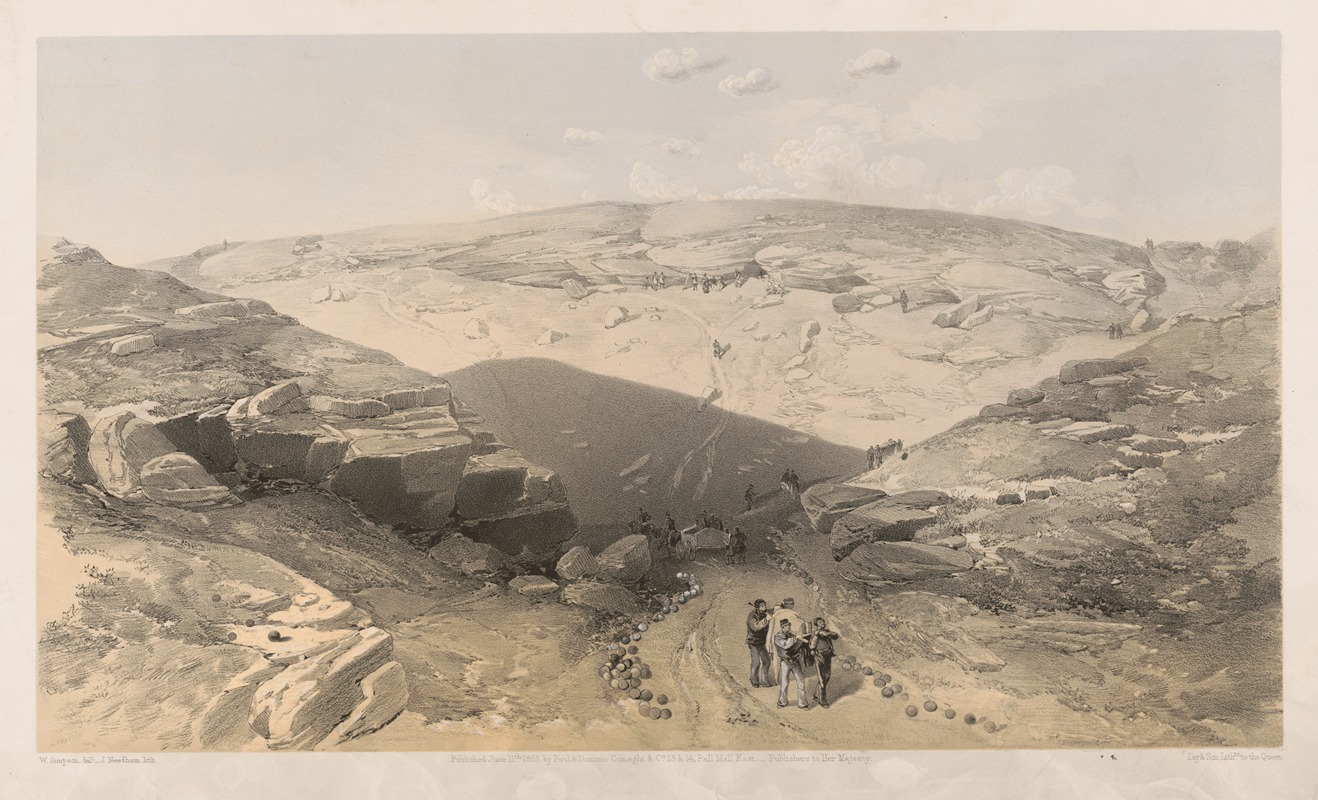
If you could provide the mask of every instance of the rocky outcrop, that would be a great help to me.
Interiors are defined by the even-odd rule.
[[[556,573],[565,580],[576,581],[592,577],[598,574],[600,566],[598,561],[589,549],[584,546],[577,546],[567,551],[558,561],[555,568]]]
[[[96,481],[97,476],[88,459],[88,448],[92,433],[85,419],[79,415],[67,414],[52,414],[41,417],[39,422],[38,452],[41,469],[53,478],[70,483],[89,484]]]
[[[218,405],[207,410],[188,413],[157,423],[157,427],[178,450],[192,457],[208,471],[214,474],[232,471],[238,457],[233,444],[232,430],[226,417],[229,405]]]
[[[844,515],[855,509],[886,497],[887,493],[879,490],[838,483],[820,483],[806,489],[801,495],[801,503],[814,529],[821,533],[829,533],[834,523]]]
[[[556,594],[560,586],[554,581],[543,576],[535,575],[522,575],[513,578],[509,583],[509,587],[520,594],[531,597],[546,597]]]
[[[969,569],[975,564],[972,557],[963,551],[912,542],[878,542],[858,545],[839,565],[839,573],[846,579],[872,586],[878,586],[944,576]]]
[[[892,502],[892,498],[886,498],[858,508],[844,515],[833,524],[829,536],[834,559],[840,561],[848,556],[860,545],[872,542],[885,542],[908,541],[914,538],[918,531],[936,522],[938,517],[930,511],[897,502]]]
[[[207,319],[222,318],[243,318],[260,315],[273,315],[277,313],[269,304],[263,301],[250,299],[236,299],[225,301],[202,304],[175,309],[175,315],[193,318]]]
[[[355,419],[379,417],[389,414],[392,409],[388,404],[382,401],[373,399],[347,399],[319,395],[311,396],[308,400],[310,410],[321,413]]]
[[[1008,405],[1020,407],[1027,407],[1038,403],[1044,400],[1045,396],[1044,392],[1036,388],[1020,388],[1009,391],[1006,401]]]
[[[329,749],[351,739],[379,730],[400,714],[406,707],[409,697],[405,672],[401,664],[390,661],[365,677],[357,686],[361,699],[338,726],[317,746],[318,750]]]
[[[593,581],[587,581],[570,584],[562,589],[562,600],[567,603],[597,610],[605,613],[631,615],[640,610],[640,604],[631,592],[618,585]]]
[[[985,306],[967,317],[960,323],[959,327],[964,330],[970,330],[986,323],[992,320],[995,308],[991,305],[985,305]]]
[[[1095,421],[1073,423],[1063,427],[1044,431],[1045,435],[1054,435],[1084,443],[1092,443],[1127,438],[1135,433],[1134,427],[1126,424],[1118,424]]]
[[[139,491],[141,487],[140,472],[146,464],[156,458],[176,452],[174,446],[154,425],[130,412],[123,413],[98,419],[91,432],[88,447],[88,460],[103,489],[110,494],[123,499]]]
[[[598,576],[601,580],[629,584],[637,582],[649,572],[652,562],[647,536],[637,534],[626,536],[606,548],[597,558],[599,567]]]
[[[1066,362],[1059,371],[1058,380],[1064,384],[1081,383],[1105,376],[1118,374],[1132,370],[1148,362],[1144,359],[1085,359]]]
[[[488,543],[515,559],[543,564],[556,562],[561,543],[572,537],[577,531],[575,518],[567,504],[566,493],[557,474],[529,462],[511,449],[468,458],[456,490],[453,511],[459,522],[460,530],[475,541]]]
[[[893,629],[893,633],[911,644],[928,659],[949,659],[966,671],[995,672],[1006,666],[1006,662],[969,631],[973,618],[981,612],[965,600],[922,592],[904,592],[874,601],[878,610],[886,616]]]
[[[444,539],[429,550],[429,557],[466,575],[474,577],[487,577],[503,570],[506,566],[503,557],[491,545],[475,542],[461,535],[453,535]]]
[[[241,502],[227,487],[221,484],[195,459],[181,452],[174,452],[154,458],[143,466],[140,472],[141,489],[147,498],[158,504],[194,510],[235,505]]]
[[[393,654],[392,636],[378,628],[372,627],[336,639],[307,653],[258,688],[253,696],[249,724],[274,749],[306,749],[334,743],[347,731],[363,732],[361,722],[372,719],[378,727],[402,712],[406,702],[405,682],[399,689],[398,676],[387,678]],[[355,719],[360,721],[341,731],[342,724]]]
[[[349,442],[346,436],[312,414],[298,413],[241,420],[234,424],[235,416],[231,413],[228,417],[233,427],[233,440],[239,459],[239,469],[246,477],[264,479],[290,479],[312,484],[325,480],[340,463],[348,449]]]
[[[939,312],[932,321],[934,325],[943,328],[958,327],[979,310],[979,299],[977,295],[965,299],[952,307]]]
[[[109,341],[111,355],[120,356],[126,356],[154,349],[157,345],[154,337],[150,332],[119,337]]]

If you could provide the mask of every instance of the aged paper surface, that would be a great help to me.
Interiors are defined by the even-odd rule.
[[[250,336],[276,316],[261,305],[170,311],[183,325],[150,318],[152,289],[128,282],[108,262],[169,272],[197,289],[188,309],[243,296],[297,318],[311,332],[286,341],[271,363],[355,365],[319,384],[279,390],[288,373],[273,371],[240,413],[221,414],[239,434],[238,471],[167,447],[126,478],[113,459],[67,485],[89,485],[105,515],[80,510],[78,495],[43,487],[39,512],[32,449],[49,452],[49,425],[34,418],[26,377],[39,371],[29,358],[33,295],[11,292],[12,388],[6,394],[16,453],[7,461],[11,546],[0,589],[7,611],[8,709],[0,794],[98,797],[240,795],[275,785],[295,795],[718,796],[819,791],[847,796],[1311,797],[1317,788],[1312,643],[1302,612],[1312,600],[1306,490],[1308,368],[1305,270],[1313,238],[1313,14],[1298,3],[1254,3],[1210,12],[1179,5],[1113,4],[1100,14],[1073,14],[1042,4],[875,10],[849,3],[749,11],[715,3],[683,8],[527,4],[524,14],[457,4],[209,5],[184,15],[164,3],[126,11],[88,4],[10,5],[11,41],[5,65],[5,248],[24,276],[38,234],[37,319],[45,389],[37,408],[88,418],[91,449],[116,440],[130,462],[139,419],[163,423],[187,410],[170,402],[189,390],[176,375],[221,369],[202,359],[155,372],[159,394],[115,394],[115,377],[57,353],[95,336],[111,357],[178,349],[238,316]],[[402,548],[372,551],[367,568],[329,534],[393,525],[403,538],[427,536],[434,507],[476,541],[522,535],[489,507],[502,475],[518,469],[539,530],[556,530],[566,502],[583,532],[564,540],[600,552],[637,504],[663,522],[663,503],[690,537],[659,536],[651,556],[680,573],[677,584],[649,586],[671,599],[644,611],[646,667],[601,675],[605,689],[597,709],[545,698],[546,717],[521,721],[541,692],[602,696],[593,665],[579,687],[563,654],[525,646],[504,657],[499,622],[525,620],[547,638],[587,637],[571,601],[545,608],[534,582],[512,583],[517,566],[477,570],[443,599],[418,609],[413,586],[437,575],[398,561]],[[817,681],[800,722],[769,691],[748,692],[738,630],[754,596],[795,594],[811,624],[816,613],[839,616],[840,658],[831,708],[818,706]],[[1030,418],[1056,446],[1049,469],[1006,486],[991,473],[1009,468],[988,457],[975,492],[924,465],[936,446],[921,442],[962,419],[1047,408],[1005,394],[1062,367],[1061,386],[1040,384],[1051,396],[1087,386],[1051,417]],[[563,74],[567,89],[519,85],[496,77],[543,56],[547,68],[567,69],[571,45],[549,34],[597,33],[645,88],[676,90],[698,86],[727,103],[762,103],[763,114],[657,126],[646,98],[591,93],[589,76]],[[405,473],[426,491],[377,496],[371,458],[407,457],[422,415],[392,423],[363,421],[439,406],[407,367],[447,376],[456,400],[453,436],[508,439],[479,455],[480,492],[456,483],[441,492],[439,467]],[[688,446],[636,448],[593,495],[582,484],[608,453],[604,419],[672,425],[665,402],[573,370],[674,387],[701,430]],[[1276,529],[1267,505],[1277,445],[1249,439],[1273,423],[1255,416],[1274,370],[1275,303],[1262,270],[1283,263],[1282,493],[1288,537],[1249,536]],[[375,40],[362,34],[528,33],[526,41],[473,45],[452,97],[407,96],[406,70],[449,69],[416,40]],[[1204,463],[1204,494],[1102,495],[1111,482],[1078,481],[1065,467],[1096,446],[1113,448],[1117,478]],[[328,422],[335,433],[311,445],[338,453],[336,466],[291,474],[262,453],[273,406]],[[425,184],[360,155],[446,149],[487,170],[454,177],[464,209],[421,198]],[[518,103],[542,110],[545,91],[560,91],[580,123],[557,124],[553,158],[517,149],[485,132],[517,125]],[[980,141],[986,108],[1025,109],[1035,123],[1009,162],[949,159],[938,147]],[[797,488],[776,471],[793,466],[856,539],[811,534],[824,545],[822,560],[792,538],[828,529],[796,509],[798,529],[760,521]],[[911,539],[974,565],[974,580],[932,578],[886,559],[875,529],[932,526]],[[143,222],[161,240],[144,246],[122,221],[118,204],[165,216],[194,195],[174,185],[201,177],[215,189],[204,217],[216,225],[166,230]],[[330,694],[336,684],[317,672],[297,685],[292,666],[338,656],[359,671],[331,725],[280,694],[311,686]],[[271,120],[320,120],[306,146],[325,160],[282,192],[260,182],[302,156],[261,138]],[[1222,404],[1174,421],[1080,416],[1141,382],[1169,404]],[[1064,362],[1120,356],[1160,333],[1208,330],[1186,346],[1179,378],[1152,352],[1151,365],[1074,367],[1069,380]],[[116,98],[136,99],[153,126],[170,115],[154,104],[177,104],[179,125],[199,124],[192,154],[169,166],[165,129],[128,125]],[[553,214],[615,201],[696,209],[634,224]],[[325,536],[314,559],[243,543],[316,519]],[[498,399],[517,390],[553,400],[551,444],[518,429],[518,407]],[[1144,92],[1135,81],[1121,98],[1093,87],[1148,66],[1151,84],[1167,85],[1170,65],[1210,64],[1183,77],[1183,92]],[[374,115],[466,112],[468,118],[443,130],[407,129],[409,114],[379,139],[362,138]],[[1000,527],[1099,487],[1093,506],[1000,541]],[[923,210],[1047,223],[1063,230],[1021,246],[991,249],[1040,228],[976,228]],[[927,76],[923,93],[866,105],[876,87],[909,73],[923,53],[945,72]],[[585,160],[623,141],[645,156],[598,186],[582,178]],[[878,229],[799,199],[922,209]],[[826,100],[797,93],[820,58],[809,47],[836,42],[839,82]],[[303,94],[212,83],[203,65],[233,58],[234,72],[305,86]],[[1112,143],[1180,132],[1164,164],[1123,161]],[[719,516],[751,530],[752,571],[723,563]],[[367,523],[328,511],[338,500],[281,500],[323,481],[326,496],[353,501]],[[1168,533],[1144,548],[1112,546],[1112,537],[1133,536],[1123,514]],[[1207,553],[1198,532],[1230,524],[1243,552]],[[163,556],[153,536],[199,535],[196,559]],[[887,614],[884,635],[847,628],[872,598]],[[874,506],[885,492],[945,490],[925,506]],[[148,38],[198,35],[354,36],[237,42]],[[472,232],[372,228],[387,223],[469,222]],[[499,278],[498,294],[471,278],[495,265],[534,263]],[[1274,570],[1283,541],[1285,637],[1279,637]],[[558,561],[549,572],[564,599],[583,593]],[[749,286],[758,296],[720,318],[719,299]],[[1028,378],[993,377],[1005,360],[1033,358]],[[189,645],[213,636],[229,661],[199,659]],[[540,371],[516,373],[472,366],[531,358]],[[115,186],[96,166],[137,152]],[[1037,55],[1035,69],[992,60],[1019,48]],[[316,109],[321,86],[327,96],[352,96],[353,109]],[[860,391],[900,372],[908,393]],[[577,661],[609,659],[604,640],[575,649]],[[1195,181],[1185,163],[1248,179]],[[347,184],[358,195],[339,215],[327,199]],[[662,268],[667,281],[654,288],[648,269],[632,275],[635,257]],[[755,382],[745,358],[774,373],[772,391]],[[479,221],[520,213],[531,224],[493,228]],[[555,231],[602,224],[600,235],[556,238]],[[1282,123],[1267,113],[1280,68]],[[358,346],[395,354],[406,366],[384,365]],[[1231,107],[1203,107],[1229,81]],[[146,64],[173,63],[171,90]],[[90,235],[40,226],[75,218]],[[652,698],[630,697],[618,681],[636,679]],[[931,237],[933,259],[901,236]],[[1284,711],[1275,666],[1285,644]],[[108,546],[101,520],[126,521]],[[1254,510],[1223,520],[1213,503]],[[855,456],[845,485],[831,465]],[[445,684],[471,687],[457,708]],[[1106,39],[1027,31],[1110,32]],[[901,341],[898,326],[919,322],[918,337]],[[107,294],[131,286],[106,317]],[[227,621],[216,607],[238,603],[241,614]],[[526,258],[545,238],[553,257]],[[1259,232],[1280,229],[1280,253]],[[418,89],[449,84],[417,74]],[[601,399],[572,410],[576,393]]]

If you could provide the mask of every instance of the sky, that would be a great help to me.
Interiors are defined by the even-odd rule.
[[[1280,36],[1254,32],[1007,33],[542,34],[462,36],[48,38],[38,49],[37,232],[92,244],[115,263],[132,264],[192,251],[205,244],[354,229],[382,224],[457,221],[600,200],[646,202],[799,196],[868,204],[941,209],[1029,220],[1134,242],[1244,238],[1280,223]]]

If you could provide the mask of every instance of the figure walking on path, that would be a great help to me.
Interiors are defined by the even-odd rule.
[[[728,542],[728,565],[734,565],[739,562],[744,565],[747,546],[745,533],[738,527],[734,527],[734,531],[730,534]]]
[[[904,314],[908,312],[909,308],[909,298],[905,290],[901,288],[898,300]]]
[[[783,619],[780,624],[778,633],[774,636],[774,643],[779,659],[779,685],[780,693],[777,705],[780,709],[788,705],[787,696],[790,680],[795,678],[797,689],[797,706],[802,709],[809,708],[806,698],[804,682],[804,670],[802,661],[806,643],[793,632],[790,620]]]
[[[824,617],[817,617],[814,621],[814,629],[809,638],[810,649],[814,656],[820,682],[819,700],[822,708],[829,708],[827,689],[831,676],[831,663],[835,653],[834,641],[839,638],[839,634],[829,629]]]
[[[752,509],[756,495],[753,484],[748,484],[744,494],[746,502],[746,512],[749,513]]]
[[[758,598],[753,604],[753,609],[747,617],[747,636],[746,641],[750,655],[750,685],[757,688],[771,685],[770,659],[767,647],[768,629],[770,624],[766,601]]]

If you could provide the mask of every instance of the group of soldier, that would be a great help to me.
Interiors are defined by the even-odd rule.
[[[747,618],[747,644],[750,656],[750,681],[752,688],[775,686],[772,676],[773,668],[777,666],[778,708],[788,706],[790,682],[795,679],[797,707],[809,709],[806,686],[806,671],[813,668],[819,679],[818,701],[821,707],[829,708],[828,687],[832,672],[832,661],[836,652],[835,643],[839,636],[821,615],[809,623],[794,609],[794,598],[786,598],[770,611],[765,600],[757,598]]]

